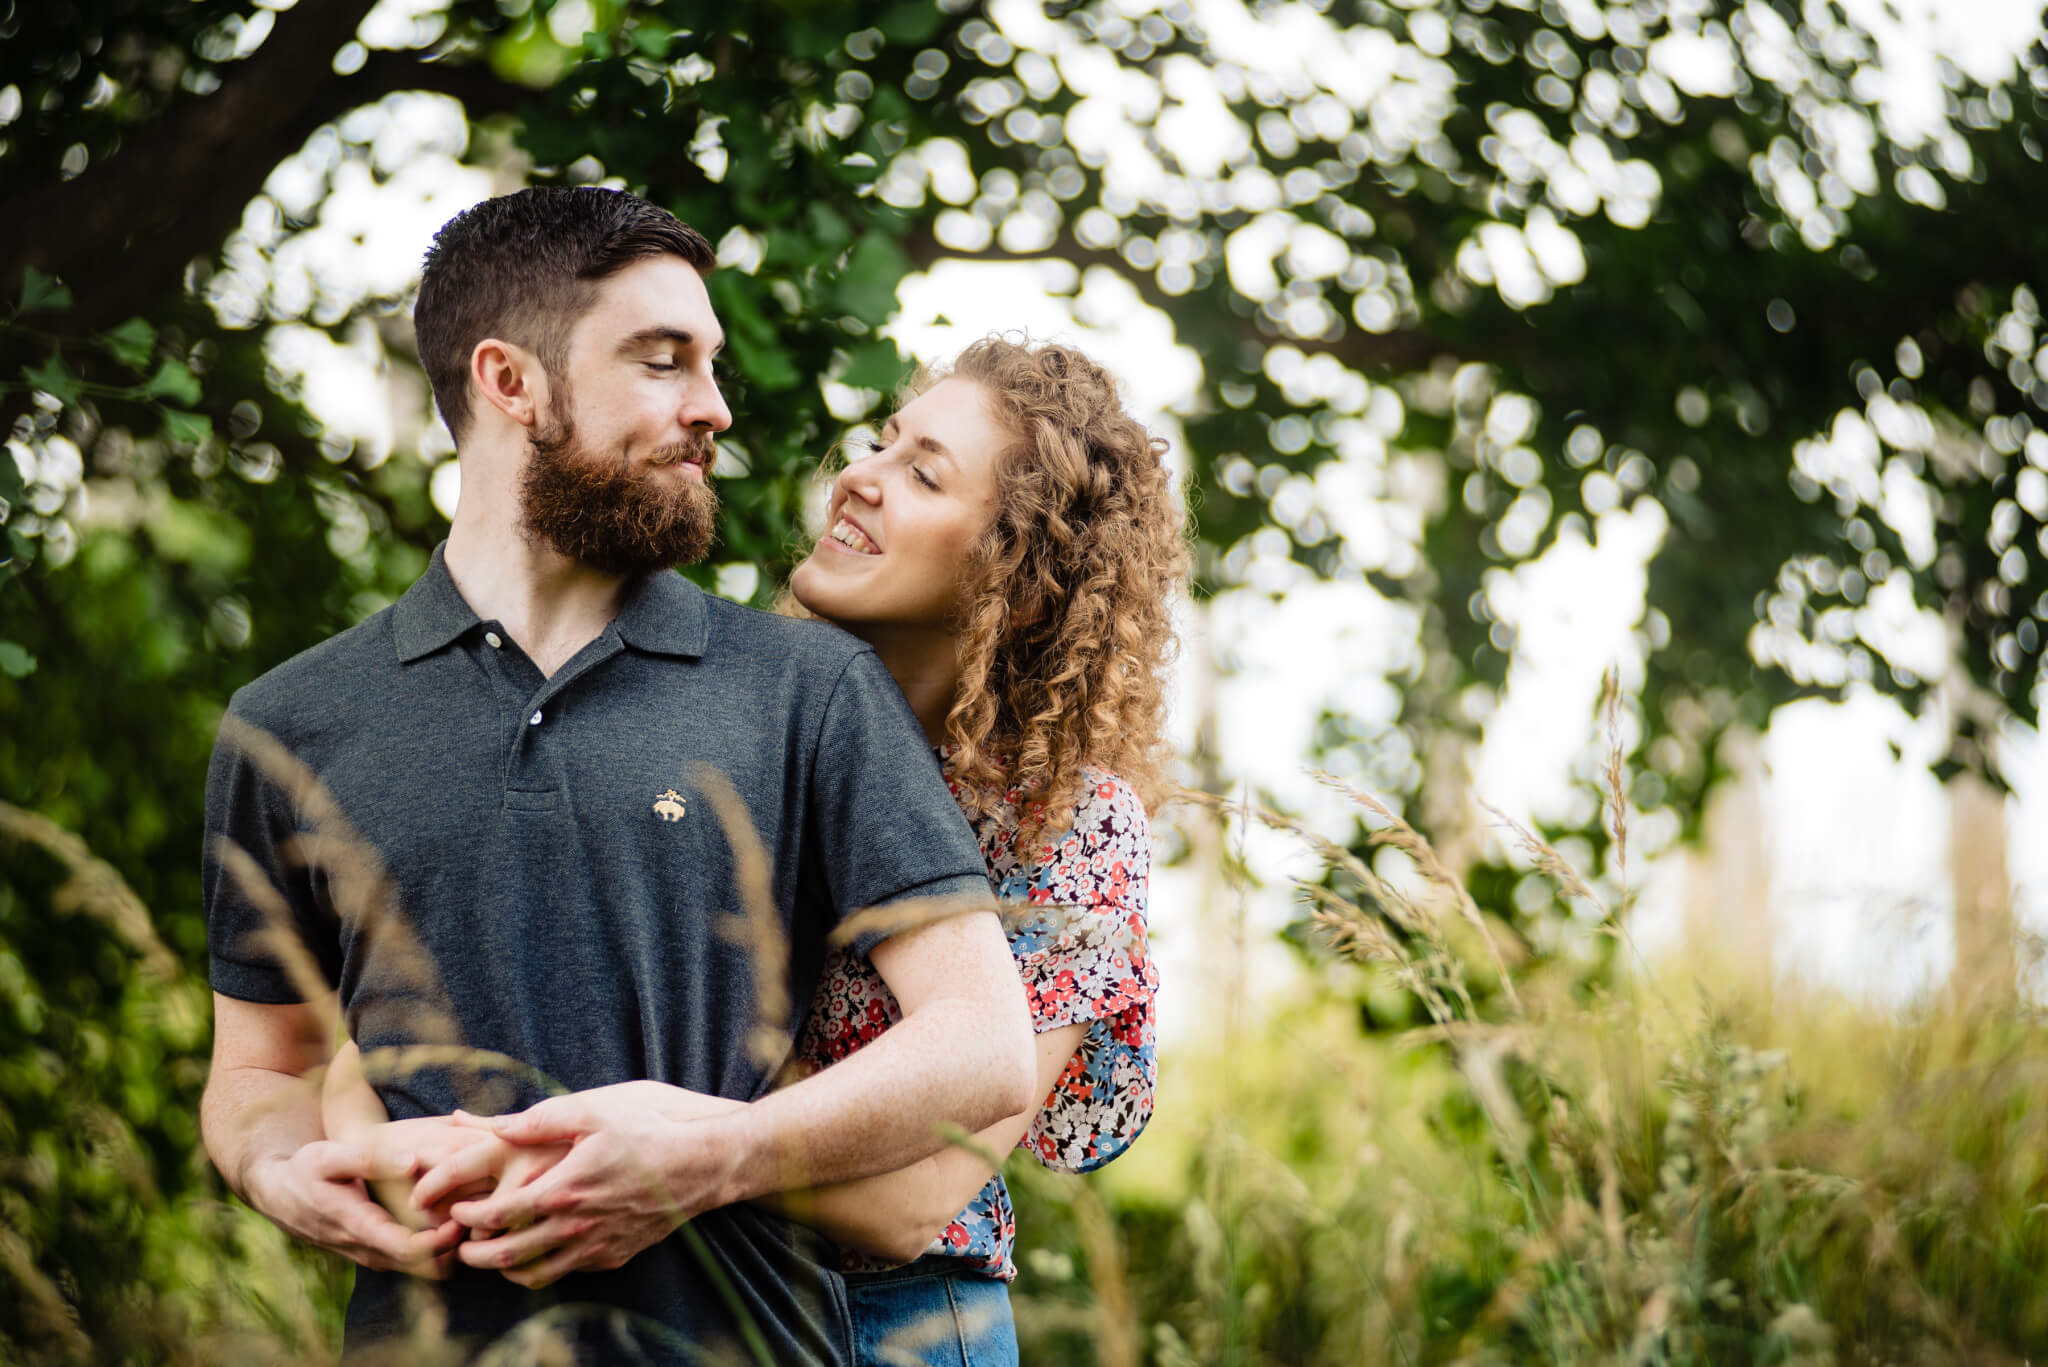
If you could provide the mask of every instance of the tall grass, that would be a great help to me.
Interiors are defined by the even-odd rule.
[[[1214,1364],[2016,1364],[2048,1356],[2048,1091],[2048,1025],[2028,1005],[1940,1002],[1893,1014],[1818,994],[1754,993],[1737,971],[1652,975],[1641,966],[1604,991],[1528,958],[1514,932],[1454,879],[1425,836],[1369,795],[1355,794],[1376,845],[1394,850],[1413,876],[1401,879],[1271,812],[1250,814],[1309,843],[1325,874],[1300,888],[1331,966],[1318,990],[1214,1045],[1167,1059],[1158,1119],[1129,1157],[1087,1180],[1055,1176],[1019,1156],[1006,1165],[1019,1202],[1022,1274],[1014,1293],[1027,1363]],[[0,1356],[25,1363],[114,1361],[305,1362],[331,1358],[344,1277],[332,1260],[295,1254],[259,1216],[205,1193],[163,1199],[132,1160],[123,1096],[76,1094],[33,1130],[20,1114],[0,1117],[25,1146],[0,1172]],[[202,984],[151,936],[145,908],[83,845],[28,815],[1,808],[0,837],[42,848],[65,867],[63,905],[119,929],[141,965],[131,1029],[203,1057]],[[105,1287],[65,1231],[74,1201],[105,1201],[112,1190],[142,1251]],[[1398,1035],[1362,1032],[1355,1003],[1375,983],[1394,983],[1422,1004],[1426,1023]],[[1510,827],[1509,838],[1569,899],[1594,899],[1594,888],[1536,836]],[[1596,909],[1603,932],[1627,939],[1627,905]],[[384,889],[367,870],[355,885],[368,907]],[[439,1029],[432,983],[421,981],[418,1003]],[[732,933],[762,935],[762,920],[741,913]],[[546,1325],[526,1342],[545,1357]]]
[[[1328,953],[1354,980],[1278,1011],[1252,1040],[1170,1060],[1153,1131],[1118,1168],[1092,1180],[1120,1236],[1113,1251],[1090,1239],[1063,1183],[1014,1164],[1022,1245],[1019,1315],[1027,1362],[1100,1362],[1105,1320],[1121,1315],[1156,1363],[1427,1364],[2024,1363],[2048,1352],[2048,1023],[2026,1006],[1940,1002],[1893,1014],[1820,993],[1761,992],[1734,967],[1634,973],[1606,992],[1519,962],[1514,940],[1451,877],[1427,840],[1369,794],[1353,794],[1369,817],[1370,844],[1398,849],[1415,877],[1397,881],[1273,812],[1252,815],[1314,847],[1328,876],[1299,885]],[[1355,1004],[1373,979],[1396,983],[1420,1000],[1429,1023],[1395,1036],[1361,1032]],[[1570,898],[1597,900],[1586,881],[1535,835],[1504,822],[1515,845]],[[1626,912],[1599,907],[1602,931],[1627,939]],[[1115,1301],[1091,1292],[1107,1258],[1120,1289]]]

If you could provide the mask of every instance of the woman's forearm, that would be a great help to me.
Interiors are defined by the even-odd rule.
[[[904,1169],[816,1189],[795,1189],[758,1198],[757,1202],[810,1226],[842,1246],[891,1263],[906,1263],[917,1258],[987,1183],[997,1166],[989,1159],[1013,1147],[1031,1122],[1031,1115],[1010,1118],[973,1137],[974,1150],[951,1145]]]
[[[1039,1108],[1007,1117],[972,1136],[968,1144],[950,1143],[924,1159],[903,1168],[852,1181],[811,1188],[798,1187],[757,1198],[757,1203],[777,1210],[821,1232],[838,1243],[874,1257],[900,1263],[916,1259],[977,1194],[1035,1121]],[[1039,1096],[1049,1094],[1086,1033],[1087,1025],[1071,1025],[1037,1035],[1035,1049]]]
[[[369,1084],[363,1071],[359,1047],[352,1041],[346,1041],[330,1062],[322,1081],[320,1109],[323,1129],[329,1139],[359,1140],[388,1121],[388,1113],[379,1096]]]

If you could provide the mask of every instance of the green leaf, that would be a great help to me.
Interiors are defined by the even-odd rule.
[[[146,385],[145,392],[151,397],[169,398],[184,404],[196,404],[201,396],[201,389],[196,377],[181,361],[167,357]]]
[[[849,363],[839,379],[841,383],[854,387],[890,392],[903,380],[907,365],[893,342],[878,339],[863,342],[847,349]]]
[[[781,346],[772,342],[759,342],[739,332],[728,333],[728,350],[735,367],[749,385],[765,393],[781,392],[795,387],[802,377],[789,352]]]
[[[813,201],[808,208],[808,225],[812,236],[823,246],[832,251],[842,250],[851,241],[851,233],[843,216],[830,205],[821,201]]]
[[[176,444],[199,444],[210,438],[213,430],[210,418],[204,415],[167,408],[163,410],[166,438]]]
[[[168,496],[151,508],[143,523],[157,552],[168,561],[208,568],[224,578],[233,576],[248,565],[252,536],[246,525],[227,515],[193,501]]]
[[[120,362],[131,370],[140,371],[146,367],[154,350],[156,332],[153,326],[138,316],[101,335],[102,339]]]
[[[576,62],[576,52],[555,43],[545,26],[531,14],[507,35],[490,44],[488,61],[494,73],[502,79],[535,89],[545,89],[561,79]]]
[[[24,367],[21,373],[25,381],[35,388],[47,392],[67,406],[76,404],[82,391],[81,382],[69,372],[61,356],[52,355],[41,367]]]
[[[891,42],[909,44],[926,40],[937,31],[944,17],[941,8],[924,0],[904,0],[889,9],[880,19],[877,25]]]
[[[16,528],[9,528],[8,533],[8,543],[12,562],[16,564],[17,568],[34,563],[36,559],[37,541]]]
[[[818,263],[822,257],[828,257],[835,253],[829,251],[821,252],[815,240],[805,234],[781,228],[772,228],[764,236],[763,265],[788,270],[798,270]]]
[[[32,266],[25,267],[19,305],[16,311],[17,315],[46,311],[58,311],[71,307],[73,301],[70,289],[54,277],[46,275]]]
[[[841,273],[838,295],[841,310],[872,326],[880,326],[897,309],[897,287],[910,268],[908,258],[894,238],[882,232],[872,230],[856,243]]]
[[[643,55],[652,59],[659,59],[666,56],[674,31],[657,20],[641,18],[630,31],[630,39],[636,49]]]
[[[25,482],[17,462],[11,453],[0,447],[0,501],[12,502],[19,499],[25,488]]]
[[[0,641],[0,673],[15,679],[23,678],[34,671],[37,665],[36,658],[24,648],[12,642]]]

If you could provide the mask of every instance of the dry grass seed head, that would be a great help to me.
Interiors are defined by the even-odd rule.
[[[1603,901],[1592,889],[1573,865],[1549,843],[1490,803],[1481,800],[1479,804],[1499,825],[1514,836],[1516,845],[1531,862],[1534,871],[1548,879],[1564,896],[1583,898],[1599,910],[1602,920],[1606,920],[1609,914]]]
[[[142,957],[144,971],[159,982],[168,982],[180,975],[177,958],[156,934],[148,909],[112,866],[94,854],[82,839],[42,815],[0,801],[0,834],[40,847],[69,869],[69,878],[56,889],[52,905],[59,914],[83,913],[102,921]]]
[[[880,906],[861,909],[841,920],[828,937],[828,944],[835,948],[845,946],[866,935],[891,936],[963,915],[988,911],[991,907],[988,898],[970,893],[926,897],[904,898]]]
[[[1516,1015],[1525,1013],[1507,958],[1486,918],[1482,914],[1462,881],[1452,875],[1443,863],[1431,843],[1382,801],[1325,772],[1313,771],[1313,778],[1345,796],[1386,824],[1368,835],[1372,845],[1392,845],[1412,859],[1421,875],[1447,892],[1461,915],[1485,945],[1492,962],[1502,994]],[[1525,957],[1518,944],[1516,959]]]
[[[423,1071],[435,1070],[451,1075],[467,1109],[479,1115],[496,1115],[508,1109],[523,1091],[536,1090],[546,1097],[566,1094],[569,1089],[546,1073],[521,1060],[499,1052],[462,1045],[419,1044],[371,1048],[360,1055],[363,1077],[372,1084],[395,1084]]]
[[[35,1250],[15,1232],[0,1224],[0,1271],[4,1271],[17,1289],[18,1310],[29,1333],[55,1345],[64,1356],[79,1363],[92,1360],[93,1341],[80,1328],[73,1308],[61,1289],[37,1267]]]
[[[1627,810],[1624,786],[1624,755],[1620,729],[1621,692],[1618,670],[1610,668],[1603,676],[1602,691],[1609,751],[1604,777],[1619,880],[1626,888],[1627,880]]]
[[[252,937],[247,949],[275,960],[303,1001],[320,1001],[331,991],[325,975],[295,929],[291,909],[259,863],[243,848],[223,836],[214,841],[214,856],[249,903],[259,912],[266,925]],[[331,1021],[325,1051],[330,1058],[339,1050],[339,1021]]]
[[[431,957],[410,926],[378,851],[362,836],[312,769],[269,733],[229,713],[221,719],[220,740],[244,753],[259,774],[286,795],[307,826],[283,846],[286,856],[326,875],[338,916],[354,925],[375,953],[380,1000],[365,1009],[401,1013],[403,1033],[416,1040],[445,1045],[461,1044],[461,1033]],[[284,898],[269,886],[268,875],[244,852],[230,856],[223,844],[215,847],[242,891],[262,913],[268,924],[265,948],[279,960],[306,1001],[319,1000],[331,989],[316,968],[311,975],[319,990],[309,994],[305,971],[314,963],[301,947],[288,955],[282,942],[298,938]]]
[[[773,1071],[789,1053],[793,1008],[788,988],[789,945],[775,907],[772,880],[772,862],[742,800],[724,773],[699,762],[690,766],[689,781],[709,802],[723,830],[734,861],[735,885],[740,903],[737,913],[720,923],[720,936],[748,951],[754,972],[755,1018],[747,1040],[750,1061],[765,1071]]]

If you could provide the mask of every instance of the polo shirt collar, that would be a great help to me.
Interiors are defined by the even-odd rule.
[[[445,541],[434,548],[428,568],[393,606],[393,629],[399,660],[407,665],[448,645],[481,620],[464,599],[445,566]]]
[[[708,612],[703,591],[679,574],[661,570],[646,576],[630,588],[614,624],[622,642],[641,652],[695,658],[702,656],[708,637]],[[480,623],[481,619],[461,595],[445,565],[445,541],[434,549],[428,569],[393,606],[393,629],[399,660],[408,664],[440,650]]]
[[[703,590],[674,571],[658,571],[645,577],[632,587],[614,623],[621,641],[640,652],[694,658],[701,657],[707,644],[709,614]]]

